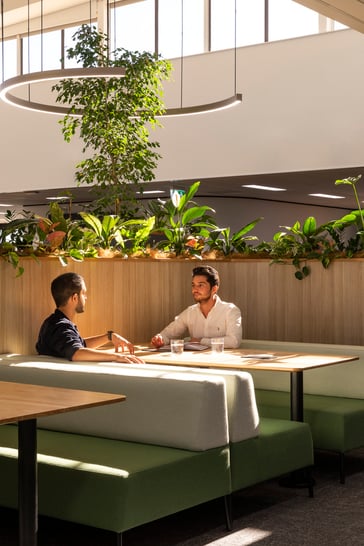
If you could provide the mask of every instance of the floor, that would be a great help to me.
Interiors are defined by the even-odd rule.
[[[327,454],[317,455],[314,473],[316,482],[314,499],[309,499],[306,489],[292,489],[283,487],[275,480],[245,490],[234,495],[234,532],[229,534],[225,528],[223,501],[219,499],[125,532],[123,536],[123,546],[233,546],[273,544],[278,546],[293,545],[325,546],[335,544],[346,546],[362,546],[364,533],[364,450],[360,450],[348,457],[347,474],[347,484],[341,485],[338,480],[337,458]],[[40,516],[39,521],[38,546],[115,546],[117,536],[113,533]],[[17,511],[0,508],[0,546],[17,546]],[[340,528],[350,529],[350,540],[335,532],[335,524]],[[303,528],[298,526],[299,531],[295,528],[301,519],[308,524]],[[363,527],[357,528],[360,506],[362,510],[362,517],[359,522]],[[307,538],[309,529],[316,538]],[[323,538],[319,538],[321,528],[325,534]],[[317,527],[311,523],[317,518]],[[330,542],[326,540],[331,532]],[[335,515],[336,506],[339,513]]]

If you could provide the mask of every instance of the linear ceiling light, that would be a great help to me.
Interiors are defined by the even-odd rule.
[[[252,184],[250,185],[242,185],[241,187],[249,188],[252,189],[256,189],[266,191],[287,191],[287,190],[282,188],[274,187],[259,185]]]
[[[345,199],[345,197],[344,196],[340,196],[328,194],[318,193],[314,193],[316,194],[309,194],[309,196],[317,197],[321,198],[336,199]]]
[[[55,201],[65,200],[69,200],[71,198],[68,196],[50,196],[45,198],[46,200]]]
[[[163,190],[150,190],[146,191],[142,191],[144,192],[137,191],[136,193],[140,195],[159,194],[167,193]]]

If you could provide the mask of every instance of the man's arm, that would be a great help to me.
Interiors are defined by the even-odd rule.
[[[186,320],[187,318],[187,310],[184,310],[181,314],[176,317],[173,321],[158,334],[153,337],[151,341],[152,345],[158,348],[164,345],[169,345],[170,339],[177,338],[184,338],[188,332],[188,328]]]
[[[239,308],[234,305],[229,310],[227,317],[227,326],[226,335],[224,338],[224,348],[237,348],[241,345],[242,341],[242,321],[241,312]]]
[[[95,349],[108,343],[112,342],[116,352],[120,348],[123,353],[126,349],[132,354],[134,354],[134,345],[126,339],[117,333],[110,330],[110,331],[104,334],[89,337],[85,339],[86,347],[91,349]]]
[[[75,362],[83,362],[87,361],[94,362],[112,362],[112,361],[128,363],[144,363],[144,361],[134,355],[130,354],[128,355],[114,351],[100,350],[86,347],[77,349],[73,354],[71,360]]]

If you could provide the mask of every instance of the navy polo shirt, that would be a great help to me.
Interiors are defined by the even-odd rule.
[[[36,345],[36,349],[39,354],[72,360],[73,355],[78,349],[86,347],[86,343],[79,333],[76,325],[71,321],[57,308],[54,313],[47,318],[43,323],[41,327]]]

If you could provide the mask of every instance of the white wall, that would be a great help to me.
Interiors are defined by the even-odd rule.
[[[343,31],[254,46],[240,49],[238,53],[238,65],[237,90],[243,93],[243,103],[237,108],[214,114],[177,120],[166,119],[164,123],[165,129],[158,137],[162,145],[163,161],[159,164],[158,175],[161,179],[176,178],[187,178],[208,176],[284,172],[363,165],[363,144],[364,112],[362,94],[364,79],[362,64],[364,49],[364,36],[354,31]],[[211,70],[212,78],[208,80],[216,99],[224,96],[223,86],[227,95],[231,94],[231,68],[231,52],[210,54],[205,59]],[[205,87],[203,81],[195,80],[195,92]],[[201,59],[197,57],[191,60],[195,64]]]
[[[364,112],[362,96],[364,77],[362,66],[364,55],[364,37],[355,31],[345,30],[339,32],[307,37],[243,48],[238,51],[237,91],[243,93],[243,103],[236,108],[207,115],[162,120],[165,128],[156,132],[156,138],[160,141],[162,158],[156,173],[156,180],[195,179],[225,175],[269,173],[363,165],[363,144]],[[81,143],[75,139],[70,145],[64,142],[56,116],[20,110],[0,102],[0,192],[73,186],[75,165],[81,158]],[[233,77],[234,59],[232,50],[184,59],[184,104],[219,100],[234,93]],[[174,74],[175,84],[167,84],[167,105],[176,106],[179,101],[179,69]]]

